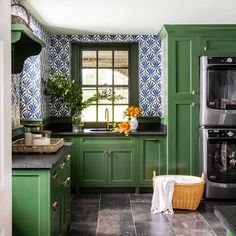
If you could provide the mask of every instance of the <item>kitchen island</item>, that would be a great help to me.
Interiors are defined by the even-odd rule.
[[[71,168],[70,154],[72,143],[64,143],[66,144],[55,153],[49,154],[12,154],[12,183],[13,219],[13,235],[18,236],[36,236],[65,235],[70,222],[70,203],[71,199],[70,190],[71,182],[70,178]]]

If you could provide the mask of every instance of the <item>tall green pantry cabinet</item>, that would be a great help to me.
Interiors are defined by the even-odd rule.
[[[167,139],[167,170],[169,174],[176,174],[199,175],[199,112],[200,106],[199,102],[200,98],[200,80],[199,76],[200,72],[199,62],[200,56],[204,55],[209,56],[231,56],[236,55],[236,25],[165,25],[160,32],[159,36],[161,40],[162,50],[161,61],[162,59],[162,75],[163,87],[162,102],[164,105],[164,123],[168,126]]]

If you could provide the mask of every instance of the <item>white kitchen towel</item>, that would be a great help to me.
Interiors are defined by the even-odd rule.
[[[153,194],[151,210],[153,214],[160,213],[169,214],[173,214],[172,199],[173,198],[174,186],[175,183],[198,183],[202,181],[201,178],[193,176],[192,176],[170,175],[168,176],[157,176],[155,179],[155,189]]]

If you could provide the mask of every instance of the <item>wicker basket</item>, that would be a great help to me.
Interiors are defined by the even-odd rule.
[[[27,146],[25,146],[24,139],[24,138],[16,140],[12,144],[12,152],[15,153],[53,153],[58,151],[64,144],[64,139],[62,138],[51,138],[50,141],[50,145]]]
[[[185,184],[175,183],[174,186],[174,190],[172,202],[172,205],[174,209],[196,210],[198,207],[203,195],[205,182],[204,181],[204,174],[201,176],[202,182],[196,183],[192,183],[188,184],[184,183]],[[153,191],[155,188],[155,181],[156,175],[155,171],[153,171]]]

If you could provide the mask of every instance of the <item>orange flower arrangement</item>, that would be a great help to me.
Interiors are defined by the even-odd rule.
[[[117,124],[118,123],[114,123],[113,127],[115,131],[119,132],[120,133],[124,133],[127,137],[131,131],[130,124],[131,123],[127,122],[123,121],[125,122],[121,122]]]
[[[139,117],[140,115],[140,108],[139,107],[135,107],[131,106],[132,107],[128,107],[124,112],[124,116],[126,117],[126,116],[130,119],[132,118],[130,117],[136,116],[134,117]]]

